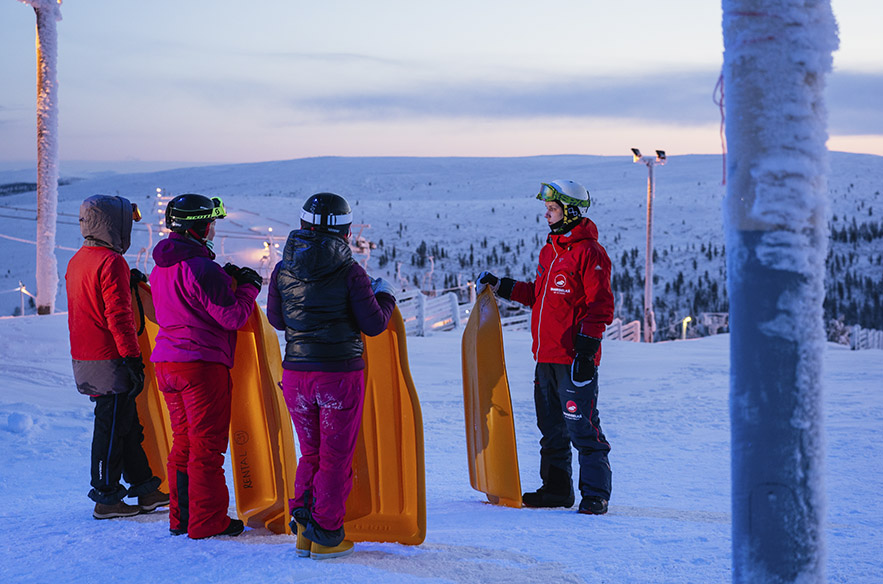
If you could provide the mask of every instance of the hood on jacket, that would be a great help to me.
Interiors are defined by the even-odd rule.
[[[213,254],[204,244],[185,234],[171,232],[168,237],[162,240],[154,247],[153,254],[153,258],[157,266],[162,267],[170,267],[182,261],[195,257],[205,257],[211,259],[215,258]]]
[[[294,277],[302,281],[309,281],[322,279],[335,272],[352,260],[352,253],[346,240],[338,236],[310,230],[295,230],[290,233],[283,255],[283,267],[291,272]]]
[[[129,200],[120,196],[94,195],[84,200],[80,207],[79,218],[81,233],[88,245],[107,247],[122,254],[126,252],[130,246],[133,217],[133,207]]]

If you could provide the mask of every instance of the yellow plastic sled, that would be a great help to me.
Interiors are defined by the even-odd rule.
[[[513,415],[504,357],[500,316],[496,300],[490,288],[485,287],[478,297],[463,333],[462,350],[463,386],[468,460],[471,486],[478,491],[484,492],[491,503],[518,508],[522,507],[521,490]]]
[[[162,480],[159,490],[168,493],[167,460],[172,444],[172,433],[169,415],[164,399],[158,389],[154,367],[150,360],[158,329],[149,284],[139,283],[132,287],[132,298],[133,312],[140,350],[145,367],[145,384],[143,392],[135,399],[140,421],[144,429],[144,438],[142,445],[153,473]]]
[[[293,490],[296,459],[291,422],[278,385],[282,375],[281,358],[278,338],[260,308],[256,305],[246,324],[238,333],[234,360],[230,436],[230,455],[238,517],[251,527],[266,527],[276,533],[288,532],[288,490]],[[145,389],[137,398],[139,417],[144,428],[143,446],[154,474],[163,480],[161,489],[168,493],[167,460],[172,444],[171,424],[164,399],[158,389],[154,366],[149,360],[158,330],[150,288],[146,283],[139,283],[133,291],[133,311],[145,368]]]
[[[375,337],[364,337],[366,393],[362,424],[353,461],[354,485],[348,501],[345,527],[348,538],[355,541],[390,541],[414,545],[424,542],[426,531],[425,479],[422,415],[408,365],[404,326],[400,312],[396,309],[385,332]],[[278,385],[282,375],[282,361],[278,337],[258,306],[254,310],[245,326],[239,330],[234,360],[230,450],[237,514],[249,527],[265,527],[276,533],[290,533],[288,501],[293,495],[297,460],[290,417]],[[148,435],[156,444],[154,456],[161,457],[162,477],[171,443],[171,430],[164,401],[156,389],[155,373],[148,356],[157,332],[149,286],[141,284],[139,288],[147,324],[140,340],[149,384],[142,393],[155,396],[155,407],[142,416],[145,428],[145,450],[148,451]]]
[[[278,337],[260,307],[256,305],[246,324],[238,332],[234,363],[231,373],[233,384],[230,433],[230,461],[233,472],[235,499],[238,517],[249,527],[265,527],[275,533],[290,533],[289,521],[288,494],[294,490],[294,480],[297,462],[291,420],[279,385],[282,375],[282,360]]]
[[[417,546],[425,540],[426,530],[425,473],[422,412],[409,369],[404,324],[400,311],[396,308],[384,333],[374,337],[364,337],[365,380],[366,391],[362,422],[353,463],[353,488],[348,499],[344,526],[347,538],[354,541],[396,542]]]

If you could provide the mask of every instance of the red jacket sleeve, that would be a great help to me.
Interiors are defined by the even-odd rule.
[[[614,299],[611,288],[611,263],[604,249],[593,246],[590,253],[586,254],[587,260],[582,272],[583,285],[586,297],[587,315],[580,321],[578,333],[601,339],[607,325],[612,322],[614,310]]]
[[[518,302],[528,307],[532,307],[536,299],[535,286],[535,282],[528,282],[516,281],[511,293],[510,300]]]
[[[130,283],[130,271],[127,263],[122,255],[115,254],[110,260],[101,264],[100,272],[101,291],[107,324],[116,344],[119,354],[124,357],[135,357],[140,356],[140,349],[138,344],[132,309]]]

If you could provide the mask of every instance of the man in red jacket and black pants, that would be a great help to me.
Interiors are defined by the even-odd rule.
[[[580,209],[590,207],[589,194],[582,185],[570,180],[558,180],[543,184],[537,198],[545,202],[547,219],[551,232],[541,252],[535,282],[520,282],[483,272],[478,282],[489,285],[498,296],[532,307],[533,354],[537,363],[535,373],[535,402],[538,426],[541,432],[541,477],[543,484],[537,491],[523,494],[523,504],[528,507],[571,507],[575,501],[571,475],[571,442],[579,454],[580,471],[578,484],[581,496],[579,513],[598,515],[606,513],[611,490],[611,471],[608,459],[609,445],[601,429],[597,406],[598,392],[597,368],[601,358],[601,339],[608,324],[612,322],[614,305],[610,282],[611,263],[605,250],[598,242],[597,226],[589,219],[581,217]]]
[[[66,279],[70,341],[74,375],[78,391],[88,396],[96,404],[92,448],[90,499],[96,502],[92,517],[99,519],[131,516],[169,504],[169,496],[158,490],[161,480],[154,476],[142,447],[143,428],[138,418],[135,399],[143,388],[144,374],[131,305],[130,269],[122,254],[130,247],[132,222],[141,219],[137,206],[120,196],[94,195],[81,204],[79,222],[85,242],[68,264]],[[124,497],[137,497],[137,505],[125,504]],[[121,476],[130,485],[128,489],[120,484]]]

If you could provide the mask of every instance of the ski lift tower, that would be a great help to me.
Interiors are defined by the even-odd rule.
[[[644,342],[653,343],[653,337],[656,327],[655,314],[653,308],[653,273],[652,208],[655,186],[654,167],[664,165],[666,161],[666,153],[662,150],[656,150],[656,156],[643,156],[638,148],[632,148],[633,162],[645,164],[648,168],[647,211],[646,263],[645,268],[644,311]]]

